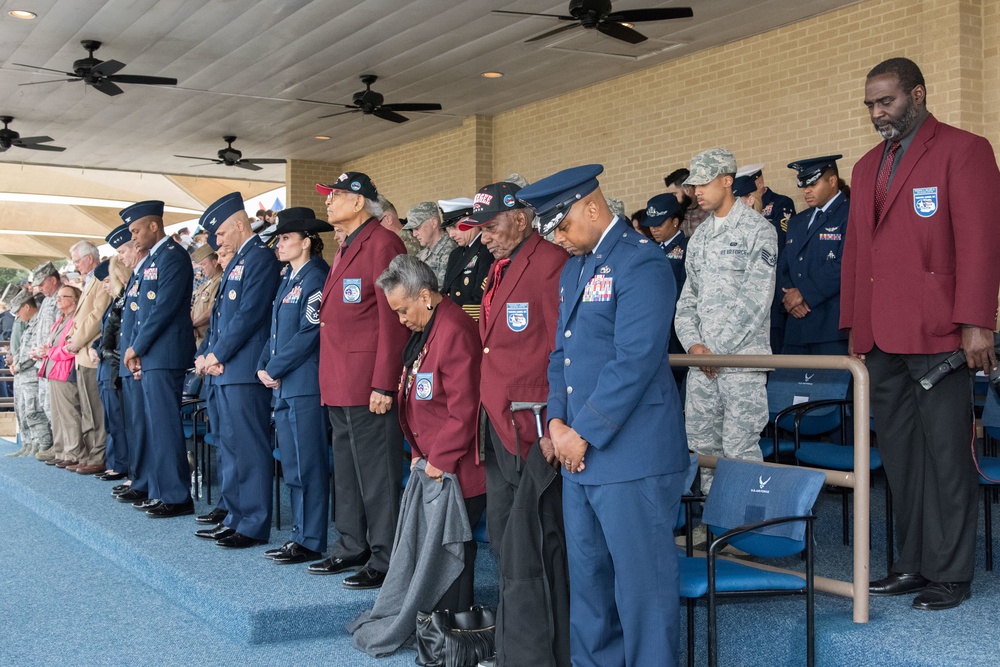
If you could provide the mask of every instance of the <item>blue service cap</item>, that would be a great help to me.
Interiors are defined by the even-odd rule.
[[[831,155],[796,161],[788,164],[787,167],[798,171],[798,187],[803,188],[807,187],[817,182],[825,171],[830,168],[836,167],[836,160],[842,158],[842,155]]]
[[[516,193],[517,199],[532,207],[539,218],[539,230],[541,234],[546,235],[556,228],[569,211],[573,204],[597,189],[599,183],[596,177],[604,171],[603,165],[591,164],[567,169],[530,184]]]
[[[157,200],[149,200],[136,203],[120,211],[119,215],[126,225],[141,218],[148,216],[156,216],[162,218],[164,209],[164,202]]]
[[[93,273],[95,279],[102,281],[109,276],[109,266],[110,260],[104,260],[98,264]]]
[[[220,198],[208,207],[199,220],[199,224],[211,234],[215,234],[221,224],[236,212],[245,210],[244,201],[240,192],[232,192]]]
[[[130,242],[132,238],[132,235],[129,229],[129,223],[126,222],[114,229],[104,240],[111,245],[116,250],[126,243]]]
[[[735,177],[732,187],[733,194],[738,197],[749,195],[757,191],[756,182],[756,177],[753,173],[746,175]]]
[[[644,216],[639,225],[650,227],[657,227],[665,223],[668,219],[681,216],[681,205],[674,194],[666,193],[655,196],[648,201]]]

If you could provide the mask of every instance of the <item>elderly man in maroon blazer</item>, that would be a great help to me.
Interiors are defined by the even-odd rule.
[[[488,507],[487,528],[491,544],[498,554],[520,476],[520,470],[529,448],[537,438],[535,423],[529,410],[517,413],[515,428],[510,407],[512,401],[545,402],[548,397],[547,367],[549,354],[553,350],[558,314],[558,280],[569,254],[536,233],[532,226],[533,213],[515,198],[520,186],[507,181],[486,185],[476,194],[472,216],[458,225],[460,229],[478,225],[482,230],[482,241],[494,256],[481,307],[479,329],[483,344],[481,372],[480,449],[485,451]]]
[[[926,391],[918,381],[958,349],[964,350],[970,369],[991,370],[996,364],[992,334],[996,319],[1000,266],[995,253],[1000,245],[1000,220],[991,194],[1000,191],[1000,172],[988,140],[940,122],[927,112],[925,80],[915,62],[895,57],[876,66],[866,77],[865,102],[876,130],[885,140],[858,161],[852,177],[852,201],[842,267],[841,329],[849,329],[851,353],[865,359],[871,379],[872,412],[890,488],[894,494],[899,555],[886,578],[871,583],[871,595],[918,594],[911,605],[918,610],[954,608],[970,597],[975,556],[977,474],[971,454],[972,378],[966,369],[950,374]]]
[[[399,509],[402,471],[402,437],[394,399],[402,366],[401,352],[409,335],[387,303],[383,292],[374,285],[393,257],[405,253],[405,246],[397,235],[381,226],[378,219],[377,189],[366,174],[348,171],[331,184],[317,184],[317,191],[327,196],[327,219],[345,238],[333,261],[323,291],[320,312],[320,386],[322,403],[328,407],[332,429],[336,515],[336,525],[340,535],[329,558],[308,568],[312,574],[333,574],[361,568],[360,572],[345,579],[343,586],[352,589],[380,588],[387,571]]]

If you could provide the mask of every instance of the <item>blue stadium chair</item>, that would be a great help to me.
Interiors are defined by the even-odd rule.
[[[1000,458],[993,456],[981,456],[977,459],[980,476],[979,482],[983,490],[985,537],[986,571],[993,571],[993,553],[992,508],[994,492],[1000,485]],[[984,434],[984,450],[989,451],[995,451],[1000,438],[1000,399],[995,392],[990,391],[983,397],[985,402],[982,415],[982,423]]]
[[[812,507],[826,479],[823,473],[800,468],[768,465],[738,460],[722,459],[718,463],[712,487],[705,502],[703,521],[709,528],[710,538],[707,558],[680,556],[679,561],[680,595],[687,600],[690,620],[696,598],[707,597],[708,613],[708,664],[713,667],[718,665],[717,610],[718,598],[727,596],[804,594],[806,598],[807,665],[815,663],[813,525]],[[751,565],[718,558],[720,551],[729,544],[758,558],[782,558],[796,554],[805,553],[805,573],[795,574],[764,570]],[[693,646],[693,624],[688,623],[688,647]],[[693,651],[689,651],[689,664],[693,664]]]
[[[846,398],[850,381],[850,373],[845,370],[815,369],[776,369],[769,374],[767,385],[769,419],[768,430],[771,436],[761,438],[760,444],[763,457],[777,462],[781,454],[792,455],[796,448],[794,441],[782,436],[792,432],[795,426],[794,417],[786,412],[789,407],[808,402]],[[828,434],[839,428],[842,423],[836,407],[832,406],[825,409],[811,412],[799,425],[799,434],[814,437]]]

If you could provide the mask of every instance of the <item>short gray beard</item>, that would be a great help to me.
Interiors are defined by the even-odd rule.
[[[885,140],[892,141],[896,141],[907,133],[912,127],[918,116],[918,110],[913,102],[912,97],[908,96],[907,100],[907,105],[902,116],[898,120],[886,122],[884,127],[879,128],[879,125],[873,122],[876,130]]]

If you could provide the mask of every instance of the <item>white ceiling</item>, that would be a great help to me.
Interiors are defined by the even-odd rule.
[[[720,0],[670,1],[618,0],[615,10],[691,5],[695,18],[635,25],[651,39],[636,48],[580,27],[534,44],[523,41],[560,25],[553,20],[492,14],[492,9],[566,14],[568,0],[207,0],[0,0],[0,114],[16,117],[11,127],[25,136],[48,135],[67,150],[61,154],[13,148],[0,155],[2,162],[283,181],[285,169],[280,164],[255,172],[175,158],[174,154],[214,157],[225,134],[235,134],[243,156],[341,161],[457,126],[467,115],[498,113],[841,7],[857,0]],[[127,63],[120,73],[168,76],[179,79],[178,88],[131,85],[122,96],[108,97],[78,81],[21,87],[17,84],[65,78],[16,66],[15,62],[69,71],[74,60],[85,57],[81,39],[96,39],[105,43],[95,57]],[[398,125],[359,113],[321,120],[317,117],[339,109],[294,101],[299,97],[349,103],[363,72],[380,76],[374,87],[388,102],[440,102],[444,111],[433,114],[409,113],[411,121]],[[22,22],[6,15],[12,8],[36,11],[38,19]],[[489,81],[479,75],[486,70],[503,70],[504,78]],[[312,139],[316,134],[332,135],[330,142]]]

